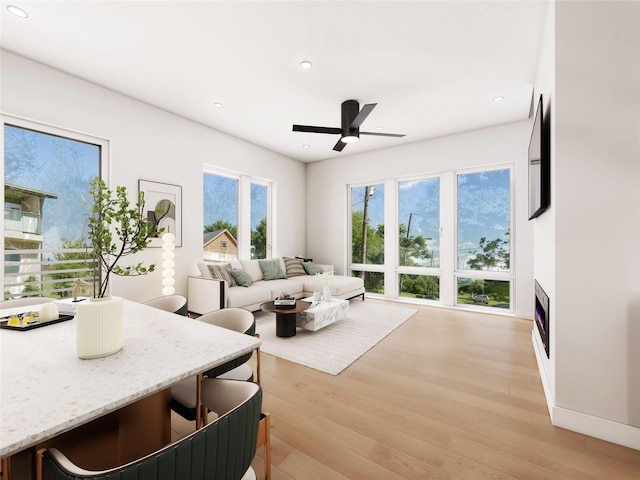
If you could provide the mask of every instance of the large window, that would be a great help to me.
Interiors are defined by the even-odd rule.
[[[457,181],[457,303],[467,305],[478,305],[503,308],[510,308],[511,260],[511,243],[510,239],[511,221],[511,169],[495,170],[458,174]]]
[[[219,172],[212,168],[206,170],[203,175],[203,256],[205,260],[216,261],[229,261],[241,258],[269,258],[272,254],[272,248],[270,218],[272,185],[269,181],[227,172]]]
[[[87,197],[90,181],[101,173],[101,158],[105,156],[108,145],[105,140],[7,117],[3,121],[4,153],[4,264],[3,291],[5,299],[31,295],[61,297],[69,296],[75,279],[81,278],[91,283],[94,273],[83,239],[86,211],[81,200]]]
[[[397,283],[399,296],[413,298],[435,300],[439,299],[439,276],[429,270],[439,268],[440,262],[439,234],[440,230],[440,177],[434,177],[398,182],[398,276]]]
[[[384,293],[384,274],[375,272],[382,272],[385,260],[384,227],[385,223],[384,212],[384,184],[376,184],[353,187],[350,188],[351,208],[351,270],[354,275],[364,278],[366,291],[370,293]]]
[[[352,275],[364,278],[366,292],[414,302],[438,302],[444,305],[476,308],[513,310],[512,299],[513,274],[511,263],[513,237],[511,225],[512,211],[512,167],[460,172],[448,171],[437,175],[398,179],[388,179],[383,182],[349,186],[350,226],[349,230],[351,245],[349,269]]]

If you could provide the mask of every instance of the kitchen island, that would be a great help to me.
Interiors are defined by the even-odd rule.
[[[34,447],[53,444],[67,432],[93,424],[99,430],[112,431],[106,436],[116,437],[111,443],[121,451],[128,435],[135,452],[116,451],[116,461],[129,461],[141,451],[170,441],[170,386],[181,380],[200,373],[257,348],[260,343],[258,339],[133,302],[124,300],[124,347],[120,352],[104,358],[83,360],[76,356],[76,319],[27,331],[0,330],[0,458],[5,458]],[[153,436],[154,431],[159,432],[147,447],[141,447],[134,423],[139,416],[146,431],[139,438]],[[88,445],[96,430],[92,428],[84,433]],[[114,420],[104,421],[110,414],[125,411]],[[136,410],[135,405],[141,401],[149,404]]]

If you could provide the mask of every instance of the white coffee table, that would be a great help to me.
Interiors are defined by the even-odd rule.
[[[345,317],[349,306],[349,301],[340,299],[333,299],[328,302],[322,301],[314,302],[312,296],[304,299],[304,301],[312,302],[312,307],[302,312],[296,313],[296,326],[309,331],[316,331]]]

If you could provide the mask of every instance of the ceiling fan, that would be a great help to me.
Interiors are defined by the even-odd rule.
[[[341,137],[333,148],[336,151],[342,151],[346,144],[358,141],[360,135],[366,135],[396,137],[404,137],[404,134],[398,134],[371,132],[363,132],[359,130],[360,126],[371,112],[377,104],[365,104],[361,111],[356,100],[346,100],[341,105],[341,128],[335,127],[325,127],[293,124],[293,131],[304,132],[330,134],[339,134]]]

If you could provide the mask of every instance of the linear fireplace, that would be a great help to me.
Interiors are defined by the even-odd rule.
[[[539,334],[545,349],[546,354],[548,359],[550,356],[550,345],[549,312],[549,298],[536,280],[535,280],[535,318],[534,318],[537,328]]]

